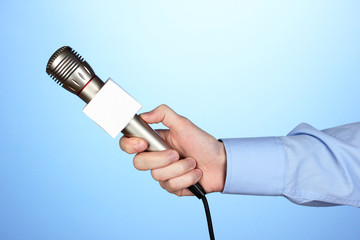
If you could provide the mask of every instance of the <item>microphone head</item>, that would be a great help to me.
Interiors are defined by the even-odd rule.
[[[76,94],[86,102],[88,103],[97,92],[103,86],[103,82],[95,75],[95,73],[88,63],[75,51],[71,47],[67,46],[63,46],[56,51],[50,58],[48,62],[46,67],[46,71],[55,81],[57,83],[64,88],[72,93]]]

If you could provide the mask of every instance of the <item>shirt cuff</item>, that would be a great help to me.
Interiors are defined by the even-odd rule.
[[[227,175],[224,189],[222,193],[271,196],[275,196],[282,195],[284,185],[285,169],[285,154],[280,137],[263,137],[259,138],[247,138],[225,139],[221,139],[225,146],[227,159]]]

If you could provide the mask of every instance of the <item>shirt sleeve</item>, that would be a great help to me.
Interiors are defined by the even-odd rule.
[[[227,157],[227,175],[223,193],[271,196],[283,196],[297,204],[311,206],[321,206],[348,205],[360,207],[360,122],[358,122],[320,131],[305,123],[300,124],[285,137],[240,138],[226,139],[221,139],[225,146]]]

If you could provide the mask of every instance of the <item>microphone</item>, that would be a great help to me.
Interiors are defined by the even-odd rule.
[[[141,106],[140,104],[110,78],[104,83],[95,73],[91,67],[78,53],[68,46],[65,46],[58,49],[50,58],[46,67],[46,72],[61,86],[70,92],[76,95],[86,103],[83,112],[93,120],[114,138],[121,132],[126,136],[131,137],[139,137],[144,139],[148,142],[148,147],[147,151],[162,151],[170,148],[164,141],[137,113]],[[206,193],[200,184],[196,183],[188,188],[198,199],[203,199]]]

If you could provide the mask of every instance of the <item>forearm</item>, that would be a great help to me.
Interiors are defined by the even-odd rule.
[[[354,123],[330,129],[319,131],[306,124],[301,124],[285,137],[254,138],[242,139],[223,139],[227,156],[227,173],[225,187],[223,193],[227,193],[276,196],[282,195],[294,202],[301,205],[322,206],[345,204],[360,207],[360,123]]]

